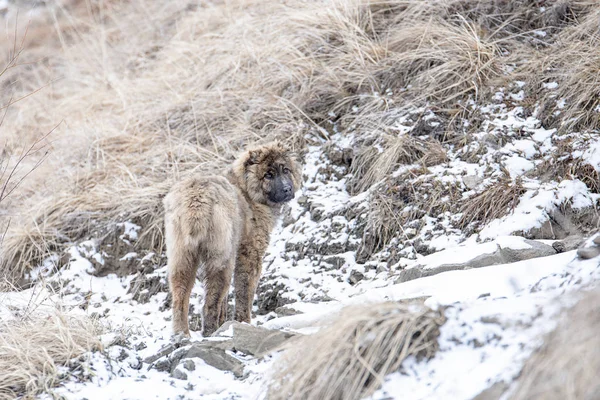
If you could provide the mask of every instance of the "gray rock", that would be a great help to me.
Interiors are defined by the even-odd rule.
[[[401,271],[395,283],[400,283],[424,277],[435,275],[443,272],[457,270],[464,270],[474,268],[479,268],[494,265],[511,263],[529,259],[548,256],[558,253],[553,247],[546,244],[531,240],[524,240],[525,243],[531,246],[531,248],[525,249],[502,248],[498,246],[497,250],[492,253],[486,254],[482,254],[464,263],[452,264],[446,264],[433,268],[427,268],[419,266]]]
[[[600,245],[600,235],[598,235],[594,237],[593,242],[595,244]]]
[[[158,371],[164,372],[172,370],[171,369],[171,360],[170,360],[166,358],[159,360],[155,363],[154,363],[152,367]]]
[[[153,363],[160,358],[169,354],[176,350],[177,347],[173,344],[168,344],[160,349],[157,353],[144,359],[144,363],[151,364]]]
[[[194,371],[195,369],[195,364],[193,360],[189,359],[183,362],[183,368],[189,371]]]
[[[243,374],[244,365],[240,360],[229,354],[223,349],[213,345],[212,342],[201,342],[199,343],[194,343],[182,357],[182,359],[197,358],[202,359],[205,363],[214,367],[220,370],[233,372],[236,377],[241,377]]]
[[[171,376],[176,379],[183,380],[187,380],[188,378],[187,374],[183,371],[177,368],[171,373]]]
[[[235,322],[233,326],[234,335],[233,340],[234,349],[241,352],[259,357],[273,351],[295,335],[291,333],[268,329]]]
[[[576,249],[583,243],[584,239],[581,235],[571,235],[559,241],[553,243],[552,246],[558,253],[574,250]]]
[[[302,314],[302,312],[288,306],[283,306],[275,309],[274,311],[277,315],[278,317],[291,316],[293,315]]]
[[[503,263],[509,263],[535,258],[544,257],[556,254],[556,250],[552,246],[539,242],[531,240],[524,240],[525,243],[532,247],[528,249],[520,249],[504,248],[498,249],[503,259]]]
[[[232,325],[233,324],[237,322],[235,321],[226,321],[214,332],[213,332],[211,336],[214,337],[222,337],[225,332],[229,331]],[[227,335],[229,336],[224,336],[227,337],[231,337],[231,335]]]
[[[552,244],[552,246],[555,250],[558,253],[562,253],[566,251],[566,247],[564,243],[561,241],[557,241]]]
[[[577,256],[580,258],[585,260],[590,259],[596,257],[600,254],[600,246],[593,246],[589,247],[583,247],[577,250]]]
[[[361,272],[354,270],[353,270],[350,275],[348,279],[349,283],[352,285],[354,285],[364,279],[364,274],[361,273]]]
[[[471,400],[499,400],[508,389],[508,385],[503,382],[497,382],[487,389],[483,391]]]

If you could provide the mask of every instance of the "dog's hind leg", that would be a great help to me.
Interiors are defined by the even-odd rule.
[[[205,293],[205,301],[203,311],[203,336],[210,336],[226,319],[227,296],[228,294],[234,267],[234,258],[225,260],[212,260],[207,263],[204,271]]]
[[[168,259],[168,275],[169,285],[172,295],[173,329],[175,334],[182,333],[187,336],[189,336],[188,316],[190,295],[195,282],[199,259],[197,253],[183,248],[173,249]]]

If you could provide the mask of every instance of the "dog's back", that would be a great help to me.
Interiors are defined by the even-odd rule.
[[[211,258],[227,258],[231,257],[239,242],[243,219],[239,202],[237,191],[233,185],[225,178],[221,176],[209,176],[207,177],[193,177],[176,184],[168,195],[164,198],[167,245],[167,256],[171,259],[171,254],[183,244],[191,249],[198,251],[202,259]]]

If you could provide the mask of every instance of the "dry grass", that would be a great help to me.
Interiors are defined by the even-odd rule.
[[[522,65],[522,74],[537,87],[541,87],[541,83],[556,82],[560,85],[555,91],[541,90],[536,94],[545,111],[542,117],[564,132],[570,132],[575,129],[600,129],[600,102],[597,95],[600,90],[600,80],[597,75],[600,67],[600,58],[594,50],[600,41],[600,33],[597,24],[600,13],[596,8],[581,18],[577,24],[568,27],[556,34],[556,43],[550,47],[534,54],[529,63]],[[558,105],[564,101],[565,107]]]
[[[13,399],[19,396],[32,397],[38,394],[51,392],[52,388],[66,378],[61,368],[68,367],[73,358],[91,350],[97,350],[102,347],[98,337],[99,331],[98,325],[87,318],[70,316],[57,310],[53,313],[47,314],[34,314],[14,320],[0,321],[0,399]]]
[[[369,395],[380,386],[385,375],[399,369],[403,361],[408,357],[429,358],[436,354],[439,329],[445,320],[441,312],[428,309],[421,303],[388,303],[349,307],[343,310],[340,316],[327,327],[315,334],[300,338],[292,343],[283,356],[268,395],[269,399],[359,399]]]
[[[480,193],[467,199],[462,205],[461,211],[462,216],[459,222],[460,226],[464,227],[474,222],[484,224],[508,214],[516,207],[520,199],[520,196],[526,192],[519,179],[514,181],[508,177],[504,177],[486,188]]]
[[[416,164],[425,167],[440,164],[447,160],[445,150],[437,140],[424,140],[408,135],[390,136],[383,136],[377,146],[368,146],[353,160],[351,167],[352,177],[350,184],[351,193],[360,193],[387,178],[400,165],[411,165]],[[376,147],[382,148],[381,153]]]
[[[418,227],[413,224],[426,215],[436,217],[446,212],[455,213],[460,212],[461,190],[457,184],[443,182],[431,176],[425,167],[413,169],[396,177],[388,177],[371,192],[369,212],[360,246],[357,252],[357,261],[362,262],[367,261],[371,255],[381,250],[395,238],[405,238],[404,231],[405,227],[410,224],[412,228]]]
[[[554,180],[558,182],[564,179],[579,179],[585,184],[592,193],[600,193],[600,176],[593,166],[587,162],[584,158],[575,156],[574,154],[585,152],[589,147],[589,140],[593,140],[594,134],[590,136],[582,136],[583,140],[579,140],[575,141],[573,136],[569,135],[562,138],[559,137],[554,139],[555,149],[550,157],[543,161],[539,168],[536,169],[536,175],[544,181]]]
[[[518,381],[517,391],[510,398],[514,400],[543,399],[552,400],[575,399],[596,399],[600,390],[597,378],[600,374],[600,351],[597,345],[597,336],[600,329],[600,291],[596,289],[587,294],[568,312],[554,332],[549,335],[541,349],[530,359],[524,368]]]

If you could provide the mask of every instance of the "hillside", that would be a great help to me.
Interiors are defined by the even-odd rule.
[[[5,27],[0,40],[0,230],[0,271],[4,277],[0,297],[0,377],[0,398],[23,396],[78,398],[229,398],[511,399],[550,398],[540,387],[554,373],[548,365],[569,366],[566,351],[552,356],[548,342],[567,350],[593,344],[584,332],[594,332],[595,286],[598,279],[598,213],[600,164],[598,50],[600,8],[591,1],[400,0],[236,1],[72,0],[42,3],[0,0],[0,17]],[[244,147],[276,139],[292,147],[303,164],[303,184],[273,233],[254,306],[253,327],[230,325],[213,339],[194,331],[191,342],[172,342],[164,247],[162,199],[173,183],[191,174],[222,173]],[[553,391],[556,398],[593,398],[596,374],[571,371],[551,379],[566,383]],[[192,295],[191,328],[198,331],[203,290],[197,284]],[[593,356],[586,359],[587,370],[600,372]],[[581,325],[578,336],[562,330]]]

